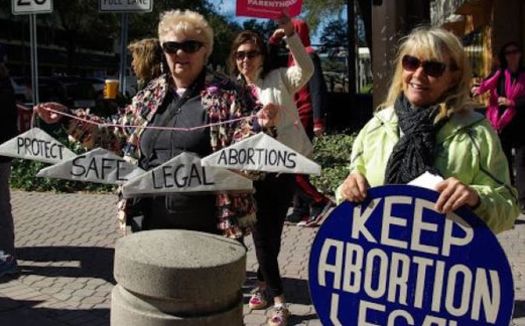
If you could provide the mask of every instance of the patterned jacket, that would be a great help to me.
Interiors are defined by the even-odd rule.
[[[112,118],[113,122],[123,126],[115,129],[107,128],[92,128],[87,132],[84,124],[72,119],[68,128],[68,133],[87,148],[91,148],[95,146],[104,147],[122,155],[128,161],[137,164],[140,157],[140,138],[145,129],[137,126],[147,126],[152,120],[168,93],[171,79],[168,75],[164,74],[151,82],[133,98],[131,104],[120,110],[119,114]],[[252,94],[246,89],[239,86],[226,77],[214,73],[206,72],[204,88],[201,92],[201,104],[207,110],[210,124],[217,123],[249,115],[259,110],[261,106],[255,100]],[[218,227],[227,237],[238,238],[250,232],[249,228],[255,221],[255,204],[252,194],[246,193],[238,193],[234,194],[222,192],[217,194]],[[216,151],[240,140],[247,138],[255,133],[252,119],[247,119],[209,127],[212,151]],[[120,200],[118,206],[118,217],[121,228],[125,226],[127,216],[133,212],[130,200]],[[99,119],[98,117],[88,116],[89,119]]]

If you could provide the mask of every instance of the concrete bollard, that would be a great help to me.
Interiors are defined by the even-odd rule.
[[[199,232],[180,230],[155,230],[136,233],[118,240],[115,249],[114,276],[118,284],[112,290],[111,313],[111,326],[176,326],[180,325],[193,326],[209,325],[228,326],[243,325],[242,288],[245,278],[246,250],[240,243],[223,237]]]

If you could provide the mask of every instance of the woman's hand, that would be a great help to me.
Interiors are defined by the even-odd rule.
[[[471,88],[471,93],[475,96],[479,95],[479,88],[480,90],[479,86],[475,86]]]
[[[467,185],[463,184],[461,181],[454,177],[451,177],[437,184],[436,189],[440,194],[434,208],[439,212],[444,213],[449,213],[464,205],[466,205],[472,208],[477,207],[480,202],[479,196],[475,190]]]
[[[285,34],[285,33],[284,29],[278,28],[273,33],[271,37],[271,40],[273,40],[273,42],[278,43],[284,38]]]
[[[498,105],[505,106],[512,106],[514,103],[512,101],[505,97],[498,97]]]
[[[53,102],[47,102],[36,105],[33,109],[43,121],[49,124],[57,123],[62,119],[62,115],[48,110],[49,109],[62,112],[67,112],[67,107],[59,103]]]
[[[282,29],[282,30],[286,36],[292,36],[294,33],[294,28],[290,17],[286,12],[282,12],[282,16],[276,20],[276,21],[279,26],[279,28],[276,32],[280,29]]]
[[[279,106],[273,103],[269,103],[265,105],[264,105],[262,109],[257,112],[257,117],[259,125],[264,128],[268,128],[277,125]]]
[[[350,173],[345,180],[341,189],[342,197],[351,202],[357,202],[357,203],[361,202],[365,199],[367,195],[367,191],[369,187],[368,181],[366,179],[360,172],[355,171]]]

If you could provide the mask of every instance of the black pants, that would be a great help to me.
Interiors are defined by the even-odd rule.
[[[294,187],[294,179],[293,175],[285,174],[278,175],[274,174],[268,174],[264,180],[255,182],[255,197],[257,205],[257,221],[252,233],[257,258],[259,266],[257,273],[258,280],[262,282],[266,282],[269,293],[273,298],[283,294],[283,287],[279,269],[278,260],[281,244],[281,237],[285,219],[290,202],[293,195]]]
[[[514,134],[510,133],[506,133],[505,130],[500,136],[502,147],[508,161],[511,181],[518,190],[518,194],[519,202],[521,206],[525,206],[525,145],[515,141]],[[512,152],[513,147],[515,150],[515,156],[513,161]],[[514,171],[516,172],[514,175]]]

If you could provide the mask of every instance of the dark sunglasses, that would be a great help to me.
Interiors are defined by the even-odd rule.
[[[246,58],[250,59],[254,58],[260,54],[260,52],[255,50],[250,50],[252,51],[237,51],[235,54],[236,61],[237,60],[243,60]]]
[[[521,52],[519,49],[512,49],[514,50],[509,50],[504,52],[505,55],[508,55],[517,54]]]
[[[415,57],[408,55],[404,55],[402,59],[402,66],[404,70],[411,71],[415,71],[421,66],[423,67],[423,71],[429,76],[437,78],[443,75],[446,69],[447,65],[444,63],[437,61],[423,61]]]
[[[179,50],[181,50],[186,53],[193,53],[197,52],[200,48],[204,46],[202,42],[194,40],[187,40],[189,41],[179,42],[170,41],[168,42],[164,42],[162,45],[163,50],[167,53],[169,54],[173,54],[177,52]]]

